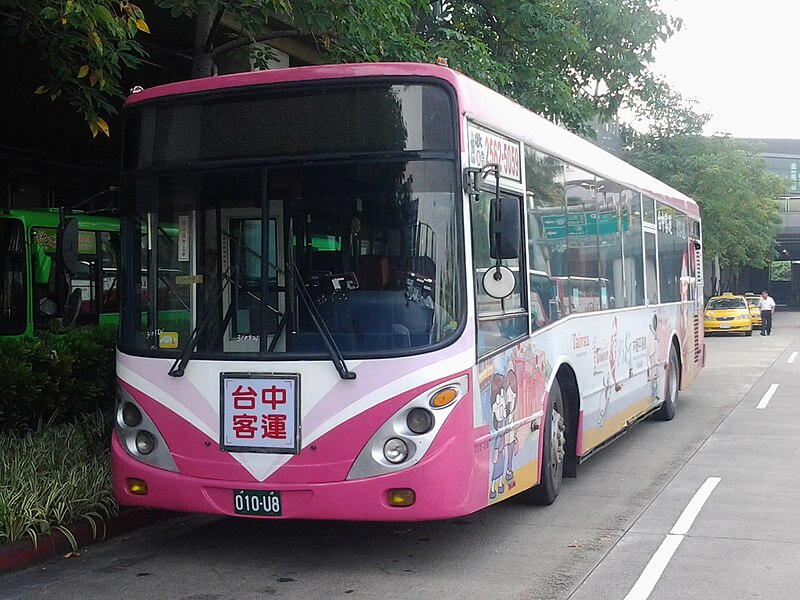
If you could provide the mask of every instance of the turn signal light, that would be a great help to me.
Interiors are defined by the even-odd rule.
[[[415,491],[409,488],[398,488],[388,490],[388,502],[390,506],[401,507],[405,507],[413,505],[415,501]]]
[[[453,402],[457,396],[457,390],[453,388],[449,387],[438,392],[430,401],[430,405],[434,408],[442,408]]]
[[[148,492],[148,487],[145,481],[140,479],[128,478],[127,481],[127,485],[129,493],[136,495],[146,495]]]

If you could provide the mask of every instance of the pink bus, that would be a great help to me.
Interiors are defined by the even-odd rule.
[[[133,94],[126,103],[123,157],[121,311],[117,367],[119,394],[112,454],[115,492],[120,504],[249,517],[369,520],[429,520],[465,515],[520,493],[544,505],[555,501],[563,477],[574,477],[579,463],[642,418],[672,419],[679,391],[691,383],[704,363],[700,221],[697,204],[682,194],[447,67],[416,64],[365,64],[292,68],[176,83]],[[583,282],[570,293],[574,310],[559,309],[558,281]]]

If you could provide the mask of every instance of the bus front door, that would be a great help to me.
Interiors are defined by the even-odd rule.
[[[277,330],[279,321],[285,310],[284,294],[278,294],[284,283],[284,272],[277,267],[284,264],[283,249],[282,205],[281,201],[271,201],[269,217],[264,221],[260,211],[251,209],[232,209],[222,211],[222,246],[223,272],[227,274],[228,282],[223,299],[223,309],[226,325],[223,341],[223,351],[256,353],[269,345]],[[261,342],[262,331],[267,334],[264,348]],[[263,256],[266,242],[267,257]],[[263,281],[266,274],[266,286]]]

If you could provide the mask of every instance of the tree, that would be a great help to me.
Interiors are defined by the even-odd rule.
[[[777,226],[780,222],[775,199],[789,191],[789,182],[768,171],[756,149],[725,136],[704,137],[699,135],[665,135],[665,130],[657,128],[653,133],[633,137],[633,146],[626,158],[633,164],[696,200],[699,204],[703,221],[704,254],[708,260],[718,260],[723,273],[722,279],[734,283],[742,267],[765,268],[775,257]]]
[[[587,132],[587,124],[594,117],[612,118],[629,96],[650,90],[654,77],[648,69],[657,43],[666,40],[681,27],[682,22],[661,12],[656,0],[518,0],[478,0],[471,2],[457,3],[441,2],[441,13],[420,21],[420,35],[427,44],[449,58],[451,65],[507,95],[534,111],[575,131]],[[471,47],[481,49],[480,60],[465,50]]]
[[[123,69],[138,67],[144,54],[142,47],[134,38],[138,32],[149,32],[143,13],[136,5],[120,0],[69,0],[58,2],[43,0],[0,0],[0,15],[4,22],[2,28],[5,35],[15,37],[23,44],[30,44],[36,49],[41,61],[48,66],[42,83],[33,93],[40,95],[49,95],[52,101],[63,99],[82,115],[95,137],[99,131],[109,136],[109,127],[105,118],[117,112],[112,99],[121,97],[120,80]]]
[[[535,111],[574,130],[584,130],[593,116],[612,116],[631,94],[640,95],[652,90],[654,79],[648,69],[656,43],[668,39],[682,23],[660,11],[656,0],[477,0],[457,3],[441,0],[310,0],[155,0],[155,10],[166,10],[173,16],[194,19],[193,77],[214,75],[216,62],[223,54],[260,41],[267,43],[281,37],[303,37],[316,45],[326,61],[339,62],[400,60],[430,62],[441,56],[448,58],[451,66],[510,96]],[[0,0],[0,8],[7,33],[34,45],[48,71],[42,89],[57,98],[65,94],[94,130],[108,132],[101,115],[113,114],[120,97],[121,68],[137,68],[142,57],[142,47],[135,34],[149,31],[142,10],[124,0]],[[262,64],[270,53],[258,53]]]

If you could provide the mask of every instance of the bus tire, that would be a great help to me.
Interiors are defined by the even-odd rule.
[[[549,505],[554,502],[560,490],[566,452],[566,422],[564,416],[563,396],[557,380],[550,391],[548,404],[544,419],[542,453],[541,475],[539,484],[532,489],[531,496],[533,503],[541,505]]]
[[[675,406],[678,399],[679,391],[679,365],[675,346],[671,344],[670,348],[669,359],[667,367],[665,387],[665,399],[661,407],[653,416],[655,420],[666,421],[672,420],[675,415]]]

